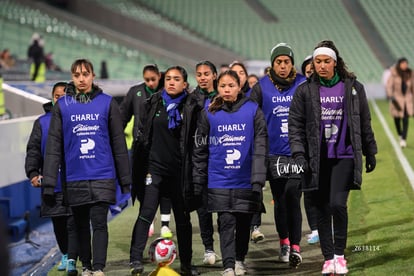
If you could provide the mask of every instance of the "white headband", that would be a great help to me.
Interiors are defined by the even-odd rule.
[[[325,55],[329,56],[335,60],[336,61],[337,61],[337,57],[335,52],[330,48],[326,47],[320,47],[316,49],[315,49],[313,53],[313,58],[314,58],[319,55]]]

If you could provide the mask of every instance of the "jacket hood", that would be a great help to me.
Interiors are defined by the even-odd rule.
[[[46,113],[50,112],[52,110],[53,106],[52,101],[51,101],[49,102],[48,102],[44,104],[43,103],[43,108],[45,112]]]

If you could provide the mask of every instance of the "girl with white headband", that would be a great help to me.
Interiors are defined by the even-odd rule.
[[[289,141],[292,154],[297,164],[301,164],[305,171],[305,179],[302,183],[302,189],[310,194],[311,200],[317,211],[319,236],[322,253],[325,260],[322,270],[322,274],[344,274],[348,272],[347,264],[343,254],[346,247],[348,218],[347,203],[349,192],[353,189],[360,189],[362,181],[362,155],[366,156],[365,168],[367,173],[373,171],[376,165],[375,155],[378,151],[372,128],[369,108],[363,85],[357,81],[355,75],[349,72],[335,45],[332,41],[322,41],[315,48],[313,55],[314,73],[309,80],[298,87],[291,103],[288,122]]]

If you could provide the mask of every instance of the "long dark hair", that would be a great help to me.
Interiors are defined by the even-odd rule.
[[[231,68],[229,69],[233,69],[233,67],[238,65],[239,66],[242,68],[246,76],[246,80],[241,89],[245,94],[250,88],[248,84],[248,72],[246,67],[243,63],[236,61],[232,63],[231,63],[229,67]]]
[[[160,79],[158,85],[156,89],[157,91],[163,87],[164,87],[164,73],[160,71],[157,65],[158,64],[148,64],[143,67],[142,75],[144,75],[147,71],[152,72],[156,73],[154,74],[160,75]]]
[[[212,73],[217,75],[217,70],[215,65],[211,62],[207,60],[204,61],[202,61],[196,64],[196,72],[198,68],[199,67],[203,65],[204,65],[208,66],[211,70]],[[216,77],[213,81],[213,86],[214,90],[217,90],[217,79]],[[209,90],[208,92],[210,92]]]
[[[222,107],[224,103],[224,99],[219,95],[215,97],[209,106],[208,109],[209,112],[214,113],[217,111]],[[231,70],[227,70],[221,73],[220,74],[217,79],[217,83],[219,83],[220,79],[225,76],[229,76],[233,78],[237,83],[239,86],[240,88],[240,80],[238,74],[234,71],[230,69]]]
[[[338,50],[333,42],[333,41],[328,40],[324,40],[320,42],[319,42],[315,48],[313,49],[316,49],[322,47],[326,47],[332,49],[335,53],[337,57],[336,65],[335,69],[339,76],[341,80],[343,80],[347,78],[355,78],[355,76],[353,72],[348,71],[348,69],[344,61],[340,55]],[[315,76],[318,74],[312,74]]]
[[[403,81],[407,81],[411,76],[411,69],[409,68],[405,69],[407,70],[402,70],[401,67],[401,63],[405,62],[409,63],[408,62],[407,58],[403,57],[397,60],[396,66],[396,70],[397,74],[401,77]]]

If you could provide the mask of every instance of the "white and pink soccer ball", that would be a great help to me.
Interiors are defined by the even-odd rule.
[[[158,238],[152,242],[149,248],[149,256],[152,262],[156,263],[160,266],[167,266],[171,264],[172,264],[176,257],[177,253],[176,247],[173,241],[168,239],[160,238]]]

